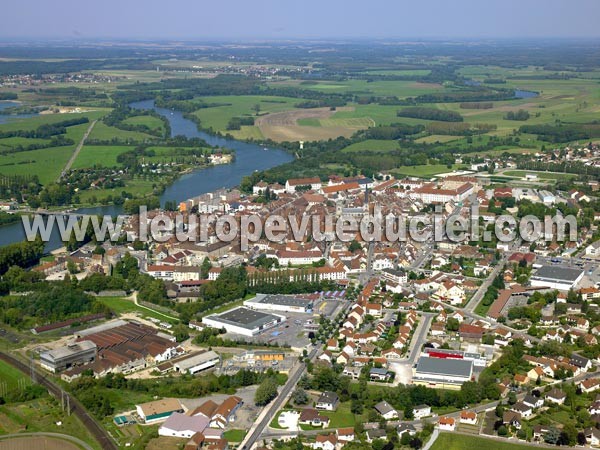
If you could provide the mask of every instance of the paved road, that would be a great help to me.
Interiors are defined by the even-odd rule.
[[[244,440],[238,447],[243,450],[250,449],[258,442],[272,420],[275,414],[286,402],[299,381],[304,374],[306,369],[306,363],[300,362],[291,372],[286,383],[281,390],[275,400],[265,407],[247,434]],[[318,345],[309,353],[308,358],[312,361],[321,353],[322,345]],[[343,310],[343,316],[347,312],[351,304],[349,301]],[[337,333],[337,328],[334,327],[333,333]]]
[[[426,444],[423,448],[423,450],[429,450],[438,438],[440,432],[438,428],[435,428],[430,438]]]
[[[78,156],[86,140],[96,124],[97,120],[94,120],[89,126],[87,130],[83,136],[81,140],[75,149],[71,157],[65,166],[59,177],[57,181],[60,181],[70,169],[72,165]]]
[[[476,292],[465,306],[464,310],[472,313],[480,302],[490,286],[503,269],[507,261],[509,255],[505,254],[504,256],[498,263],[490,273]]]
[[[60,439],[71,442],[75,444],[81,448],[87,450],[94,450],[89,444],[76,437],[59,433],[45,432],[31,432],[29,433],[20,433],[4,435],[0,436],[0,441],[8,439],[26,437],[47,437]]]
[[[244,441],[240,444],[239,448],[246,449],[250,449],[260,438],[262,433],[268,426],[277,411],[284,405],[291,393],[304,373],[306,367],[304,363],[299,363],[295,368],[280,392],[276,399],[264,408],[260,415],[258,420],[248,432]],[[311,359],[316,355],[318,349],[314,348],[310,355]]]
[[[436,313],[423,313],[422,318],[419,322],[409,346],[409,356],[407,362],[412,366],[420,354],[422,346],[425,344],[432,320]]]

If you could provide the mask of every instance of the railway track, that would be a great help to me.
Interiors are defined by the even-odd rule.
[[[104,428],[92,417],[78,400],[69,393],[70,401],[70,405],[71,413],[75,414],[101,446],[105,450],[117,450],[118,447]],[[34,367],[35,376],[38,383],[46,388],[56,398],[60,398],[62,389]],[[9,354],[0,351],[0,359],[16,368],[25,374],[29,376],[31,372],[31,368],[20,360]]]

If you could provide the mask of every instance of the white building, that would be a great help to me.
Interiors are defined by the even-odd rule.
[[[220,329],[224,328],[228,332],[250,337],[260,333],[281,323],[285,320],[285,317],[280,315],[265,313],[244,307],[238,307],[220,314],[213,314],[202,318],[202,323],[207,326],[214,328]]]
[[[190,355],[190,357],[178,360],[174,365],[175,370],[181,373],[195,374],[204,370],[206,370],[215,366],[220,362],[220,356],[212,350],[193,355]]]
[[[556,266],[542,266],[531,276],[530,281],[531,286],[536,287],[546,287],[563,291],[567,291],[575,287],[580,282],[584,275],[584,271],[580,269],[571,268]]]

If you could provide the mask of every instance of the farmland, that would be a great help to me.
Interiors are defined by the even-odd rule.
[[[545,64],[516,65],[505,56],[503,62],[484,65],[468,52],[461,56],[465,59],[435,55],[412,48],[401,56],[388,47],[381,58],[370,59],[358,47],[343,61],[327,54],[309,53],[297,60],[279,55],[272,61],[238,57],[154,55],[149,62],[159,70],[124,68],[104,68],[97,71],[100,77],[116,77],[113,81],[82,82],[76,86],[63,81],[37,89],[10,88],[27,107],[48,107],[49,113],[0,125],[0,157],[0,174],[35,176],[43,188],[57,179],[88,125],[69,125],[64,133],[41,137],[34,132],[42,125],[50,125],[75,116],[99,119],[71,169],[90,173],[67,181],[78,190],[71,200],[82,204],[110,202],[116,197],[157,195],[182,172],[207,163],[198,150],[202,143],[180,146],[164,138],[165,124],[159,117],[129,110],[126,105],[139,99],[153,99],[169,108],[180,109],[203,130],[243,140],[255,140],[268,147],[280,146],[299,159],[310,157],[310,161],[298,161],[273,178],[314,175],[327,176],[325,170],[370,173],[385,171],[399,175],[429,177],[507,153],[515,157],[569,144],[556,141],[568,134],[540,130],[540,125],[567,128],[585,125],[592,135],[598,132],[593,124],[600,109],[600,70],[586,66],[584,70],[566,66],[559,72],[547,68]],[[569,177],[542,175],[540,180],[559,181]],[[96,182],[115,178],[119,181],[98,186]],[[303,140],[306,151],[297,153],[298,142]],[[588,143],[579,133],[576,142]],[[501,176],[520,178],[509,172]]]
[[[343,152],[347,152],[349,153],[356,152],[371,151],[379,153],[386,153],[390,151],[398,150],[401,147],[397,141],[383,140],[366,140],[349,146],[343,149]]]
[[[111,167],[118,167],[117,157],[121,154],[133,148],[133,147],[114,145],[116,146],[106,146],[84,145],[73,166],[74,169],[81,168],[87,168],[96,166]]]

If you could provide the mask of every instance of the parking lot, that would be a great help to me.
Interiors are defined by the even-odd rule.
[[[259,334],[251,337],[241,335],[233,333],[227,333],[226,337],[234,340],[238,340],[258,344],[266,344],[282,346],[288,346],[299,351],[307,346],[311,342],[308,338],[308,333],[305,329],[305,325],[308,321],[312,321],[318,324],[318,320],[321,315],[330,318],[334,318],[343,308],[345,301],[338,299],[326,298],[315,301],[313,312],[290,312],[274,311],[275,314],[283,315],[286,319],[275,327],[270,328]]]

